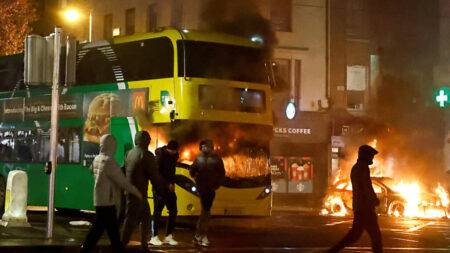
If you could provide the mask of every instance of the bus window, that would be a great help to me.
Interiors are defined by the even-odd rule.
[[[80,136],[81,128],[64,128],[59,130],[59,139],[57,148],[57,152],[58,162],[63,163],[80,163]]]
[[[104,53],[100,49],[96,48],[92,48],[83,55],[83,57],[79,57],[76,68],[76,75],[77,85],[83,85],[101,83],[108,83],[117,82],[113,71],[113,67],[114,63],[110,61]]]
[[[116,53],[122,67],[123,67],[125,79],[129,81],[163,78],[173,77],[173,73],[174,59],[173,61],[174,50],[171,42],[167,37],[157,38],[114,45],[114,50]]]
[[[50,158],[50,133],[48,130],[38,129],[21,129],[19,130],[13,129],[0,131],[0,161],[7,162],[24,162],[28,163],[33,162],[47,162]],[[57,149],[58,162],[63,163],[79,163],[80,159],[80,128],[61,128],[59,131],[59,139]]]
[[[31,162],[34,160],[33,151],[32,149],[34,141],[32,137],[34,132],[31,130],[21,130],[9,129],[0,131],[0,161],[15,162]]]
[[[200,107],[203,109],[208,109],[223,110],[232,111],[251,112],[255,112],[259,113],[265,111],[265,95],[264,91],[255,90],[251,89],[235,88],[229,88],[219,87],[204,85],[199,86],[198,94]]]
[[[192,77],[209,78],[230,80],[248,82],[267,83],[264,54],[263,50],[256,48],[208,42],[183,40],[185,41],[177,41],[178,57],[178,75],[183,76],[184,67],[183,65],[186,61],[186,77]],[[184,61],[183,57],[183,50],[186,54]]]

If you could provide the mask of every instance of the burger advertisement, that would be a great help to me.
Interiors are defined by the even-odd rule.
[[[126,90],[105,92],[91,93],[85,95],[83,101],[83,109],[85,121],[83,128],[84,154],[84,159],[87,165],[91,164],[94,158],[99,152],[100,137],[105,134],[109,133],[110,123],[112,117],[124,117],[133,116],[134,111],[137,109],[135,104],[138,97],[141,100],[146,101],[147,92],[139,89],[135,90]],[[138,94],[142,94],[143,98],[139,97]],[[146,106],[143,102],[141,106]],[[142,110],[146,108],[138,108]]]

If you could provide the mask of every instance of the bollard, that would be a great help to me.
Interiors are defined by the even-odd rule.
[[[2,218],[1,222],[3,226],[20,227],[29,227],[30,225],[27,220],[26,212],[27,210],[28,179],[26,172],[19,170],[14,170],[9,172],[7,180],[6,194],[5,199],[5,211]]]

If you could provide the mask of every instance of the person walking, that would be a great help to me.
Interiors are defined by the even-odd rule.
[[[354,218],[352,227],[342,240],[327,251],[330,252],[338,252],[347,246],[357,241],[361,236],[364,230],[367,231],[371,239],[373,252],[378,253],[382,252],[382,243],[381,234],[377,219],[377,215],[374,208],[380,204],[380,202],[374,191],[370,177],[369,165],[373,164],[373,158],[379,152],[366,144],[359,147],[358,154],[358,158],[356,164],[352,167],[351,174],[351,179],[353,191],[353,208]]]
[[[190,168],[190,174],[195,180],[200,197],[201,205],[201,213],[197,223],[195,236],[194,237],[194,242],[202,246],[209,246],[210,243],[207,237],[208,226],[210,217],[210,212],[215,196],[215,192],[222,184],[225,178],[225,174],[224,163],[220,156],[214,153],[214,146],[212,141],[208,139],[200,141],[199,147],[201,152],[196,158]]]
[[[153,188],[153,195],[154,207],[152,237],[149,243],[155,246],[159,246],[165,243],[174,246],[179,244],[174,238],[173,235],[177,213],[177,197],[175,191],[175,176],[176,166],[179,156],[178,150],[180,145],[172,139],[168,144],[155,150],[157,164],[159,172],[165,181],[169,184],[167,189],[158,189],[157,187]],[[160,222],[162,212],[165,206],[168,208],[169,215],[166,227],[166,235],[163,243],[158,236],[158,226]]]
[[[106,228],[113,250],[120,253],[125,252],[125,248],[120,239],[119,226],[117,218],[117,211],[115,205],[120,195],[120,188],[135,196],[136,199],[142,200],[142,195],[137,188],[127,181],[120,168],[115,161],[113,157],[116,147],[116,143],[115,138],[111,135],[107,134],[100,137],[100,154],[95,157],[92,166],[95,181],[94,190],[94,204],[96,212],[96,219],[90,229],[84,242],[81,247],[81,252],[83,253],[92,251]]]
[[[136,187],[143,196],[143,200],[135,197],[134,195],[128,194],[126,196],[126,207],[124,225],[122,236],[123,243],[127,245],[130,240],[133,231],[136,226],[140,224],[141,240],[141,246],[144,251],[148,251],[148,237],[150,234],[150,221],[151,215],[148,200],[148,190],[149,180],[152,184],[152,187],[159,187],[164,190],[165,184],[161,176],[158,173],[154,154],[148,150],[151,138],[148,132],[144,131],[138,131],[135,136],[135,147],[128,152],[125,159],[125,173],[128,180],[130,182]]]

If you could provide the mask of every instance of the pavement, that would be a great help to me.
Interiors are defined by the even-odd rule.
[[[52,239],[46,239],[47,223],[47,212],[29,212],[28,213],[28,220],[31,226],[27,227],[8,227],[0,226],[0,253],[7,252],[21,253],[24,252],[30,253],[39,252],[51,253],[68,252],[79,252],[82,243],[89,229],[89,222],[93,221],[94,215],[76,212],[57,212],[55,215],[53,235]],[[210,247],[206,248],[195,245],[191,242],[197,217],[178,217],[177,222],[177,227],[175,235],[179,245],[175,246],[166,246],[150,248],[148,252],[260,252],[269,250],[269,252],[275,251],[276,246],[263,249],[259,245],[241,246],[234,247],[231,238],[225,242],[214,244]],[[266,224],[271,217],[253,217],[248,220],[248,217],[214,217],[211,222],[211,230],[216,230],[209,238],[224,238],[228,237],[226,232],[235,229],[244,231],[250,228],[256,230],[261,223]],[[130,243],[127,247],[127,252],[142,252],[137,231],[133,235]],[[94,252],[100,252],[102,253],[113,252],[109,245],[109,241],[105,234],[99,242]],[[291,212],[294,210],[300,210],[305,214],[313,209],[309,208],[304,208],[280,207],[276,212]],[[285,247],[284,252],[295,252],[290,247]],[[72,225],[74,222],[84,225]],[[247,222],[241,222],[243,218]]]
[[[250,252],[305,252],[310,253],[323,252],[342,237],[348,230],[352,222],[352,217],[319,216],[316,209],[309,207],[277,206],[270,217],[213,217],[210,224],[209,237],[211,241],[211,246],[207,248],[197,246],[192,244],[192,239],[196,217],[178,217],[175,238],[181,243],[177,246],[150,247],[150,252]],[[92,214],[69,213],[57,212],[55,218],[54,237],[50,240],[46,240],[46,212],[29,212],[28,218],[31,226],[22,228],[6,227],[0,227],[0,252],[25,252],[29,253],[40,252],[52,253],[61,252],[78,252],[89,228],[85,225],[73,226],[69,222],[78,221],[89,221],[93,218]],[[412,252],[450,252],[450,221],[446,219],[435,220],[403,219],[384,216],[380,216],[379,221],[382,233],[385,252],[401,253]],[[358,242],[342,251],[343,253],[352,252],[370,252],[370,239],[364,235]],[[94,252],[108,253],[113,252],[109,245],[108,239],[104,235]],[[141,252],[137,230],[127,248],[128,252]]]

